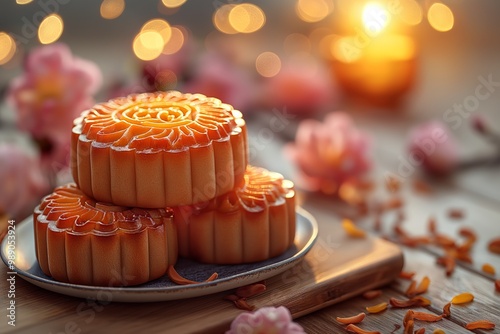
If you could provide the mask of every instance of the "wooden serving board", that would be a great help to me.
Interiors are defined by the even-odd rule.
[[[249,299],[249,303],[257,307],[282,305],[288,307],[295,318],[349,298],[392,281],[402,269],[403,263],[402,253],[396,245],[370,236],[365,239],[352,239],[346,236],[340,225],[340,217],[333,214],[327,198],[307,198],[302,205],[317,219],[319,227],[319,236],[315,244],[304,260],[291,269],[267,280],[267,292]],[[65,333],[80,329],[80,333],[106,333],[120,331],[178,333],[221,333],[228,329],[231,321],[242,311],[234,307],[232,303],[222,298],[230,292],[223,292],[207,296],[175,301],[138,304],[120,303],[98,305],[93,302],[57,294],[38,288],[18,278],[16,304],[18,309],[16,331],[27,332],[34,330],[40,332]],[[6,283],[3,279],[1,285],[3,292]]]

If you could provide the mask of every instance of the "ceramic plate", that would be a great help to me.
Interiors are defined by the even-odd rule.
[[[293,247],[279,257],[256,263],[239,265],[208,265],[184,259],[180,259],[176,265],[176,269],[182,276],[195,281],[202,281],[209,277],[212,273],[217,272],[220,276],[214,281],[184,286],[176,285],[165,276],[141,285],[130,287],[99,287],[58,282],[43,273],[38,264],[35,253],[34,242],[34,234],[31,217],[16,225],[16,253],[15,270],[22,278],[31,283],[45,289],[62,294],[83,298],[102,299],[107,301],[132,302],[150,302],[182,299],[206,295],[219,292],[254,283],[271,277],[283,272],[298,263],[311,248],[315,241],[318,233],[318,227],[316,221],[309,213],[302,209],[297,209],[296,234]],[[7,237],[2,241],[0,254],[3,260],[7,265]]]

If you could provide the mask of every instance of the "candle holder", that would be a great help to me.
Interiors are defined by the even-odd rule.
[[[414,85],[417,67],[416,44],[409,36],[394,34],[392,35],[382,35],[362,42],[358,36],[339,37],[333,44],[333,56],[332,67],[333,73],[340,86],[348,96],[376,105],[387,106],[397,106]]]

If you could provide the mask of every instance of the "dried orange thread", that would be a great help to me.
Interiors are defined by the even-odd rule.
[[[435,243],[440,246],[444,248],[450,248],[455,247],[455,240],[452,238],[448,236],[443,234],[437,233],[435,236]]]
[[[357,315],[349,317],[337,317],[336,319],[339,323],[346,324],[354,324],[359,323],[365,318],[366,314],[362,312]]]
[[[261,283],[255,283],[257,284],[252,284],[245,286],[237,288],[235,293],[238,297],[242,298],[246,298],[254,296],[263,292],[266,291],[266,285]]]
[[[413,310],[408,310],[405,315],[403,319],[403,326],[406,327],[406,326],[408,322],[408,321],[413,320],[413,316],[414,312]]]
[[[187,279],[181,276],[175,269],[173,265],[168,266],[168,277],[175,283],[181,285],[198,284],[203,282],[198,282]],[[217,279],[218,275],[217,273],[213,273],[208,279],[204,281],[205,282],[209,282],[213,281]]]
[[[500,292],[500,279],[497,279],[495,282],[495,288],[497,292]]]
[[[353,324],[349,324],[346,328],[347,331],[359,334],[380,334],[380,332],[376,331],[370,331],[364,330]]]
[[[452,298],[451,303],[455,305],[458,304],[462,304],[472,302],[474,298],[474,295],[470,293],[466,292],[455,296]]]
[[[374,314],[375,313],[379,313],[387,309],[388,305],[386,302],[384,302],[371,306],[366,307],[366,310],[370,313]]]
[[[415,272],[409,272],[401,271],[399,274],[399,278],[405,279],[409,280],[412,279],[415,274]]]
[[[421,296],[417,296],[407,300],[401,300],[394,298],[390,298],[389,303],[390,301],[390,305],[396,308],[403,308],[415,306],[428,306],[432,303],[429,300]]]
[[[417,284],[415,280],[412,280],[405,293],[407,297],[413,297],[415,295],[415,291],[416,287]]]
[[[461,209],[456,208],[452,208],[448,210],[448,216],[453,219],[462,219],[464,216],[464,211]]]
[[[233,301],[233,302],[237,308],[248,311],[253,311],[255,308],[255,306],[247,303],[245,298],[240,298],[238,299]]]
[[[357,238],[364,238],[366,235],[365,231],[364,231],[356,226],[350,219],[343,219],[342,222],[342,226],[343,228],[350,237]]]
[[[382,296],[382,290],[372,290],[365,292],[363,295],[362,294],[363,298],[370,300],[379,297],[381,294]]]
[[[417,295],[422,294],[426,292],[430,284],[430,279],[426,276],[425,275],[414,292],[416,296]]]
[[[490,264],[489,263],[485,263],[484,265],[483,263],[482,270],[484,272],[493,275],[495,275],[496,271],[494,267]]]
[[[446,317],[450,317],[451,313],[451,302],[448,302],[443,308],[443,316]]]
[[[492,240],[491,240],[488,245],[488,250],[493,253],[500,254],[500,238],[496,238]]]
[[[428,230],[430,234],[436,234],[437,230],[437,226],[436,219],[434,217],[430,217],[428,221]]]
[[[478,240],[477,239],[476,233],[471,229],[467,227],[463,227],[459,229],[459,235],[460,235],[466,238],[470,239],[474,241]]]
[[[454,258],[448,255],[446,256],[444,256],[437,259],[437,263],[445,267],[446,274],[447,276],[451,276],[453,274],[456,264],[456,262]]]
[[[415,321],[411,319],[409,320],[408,320],[404,328],[404,334],[413,334],[414,322]]]
[[[413,333],[416,334],[424,334],[426,330],[424,329],[426,328],[421,328],[417,330]]]
[[[493,322],[486,320],[480,320],[476,321],[470,322],[465,325],[465,328],[469,330],[482,329],[493,329],[495,328],[495,324]]]
[[[444,315],[438,315],[430,313],[415,311],[414,310],[413,317],[414,319],[422,321],[430,322],[434,322],[442,320],[443,316]]]

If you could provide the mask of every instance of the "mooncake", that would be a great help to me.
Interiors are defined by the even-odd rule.
[[[169,265],[175,264],[177,259],[177,234],[171,210],[129,208],[96,201],[85,195],[72,183],[55,189],[53,193],[45,197],[34,212],[34,224],[36,255],[42,271],[56,280],[69,283],[99,286],[117,286],[136,285],[158,278],[166,273]]]
[[[123,206],[147,208],[162,208],[172,206],[189,205],[210,200],[230,191],[242,181],[248,158],[246,125],[241,113],[217,99],[198,94],[184,94],[174,91],[130,95],[96,105],[75,120],[72,135],[71,167],[74,180],[82,192],[98,201],[108,202]]]
[[[296,218],[295,207],[295,193],[293,183],[284,179],[282,175],[259,167],[248,166],[244,175],[244,180],[231,191],[208,201],[189,206],[174,207],[174,220],[178,233],[179,256],[191,258],[204,263],[221,264],[237,264],[261,261],[282,254],[294,243]]]

